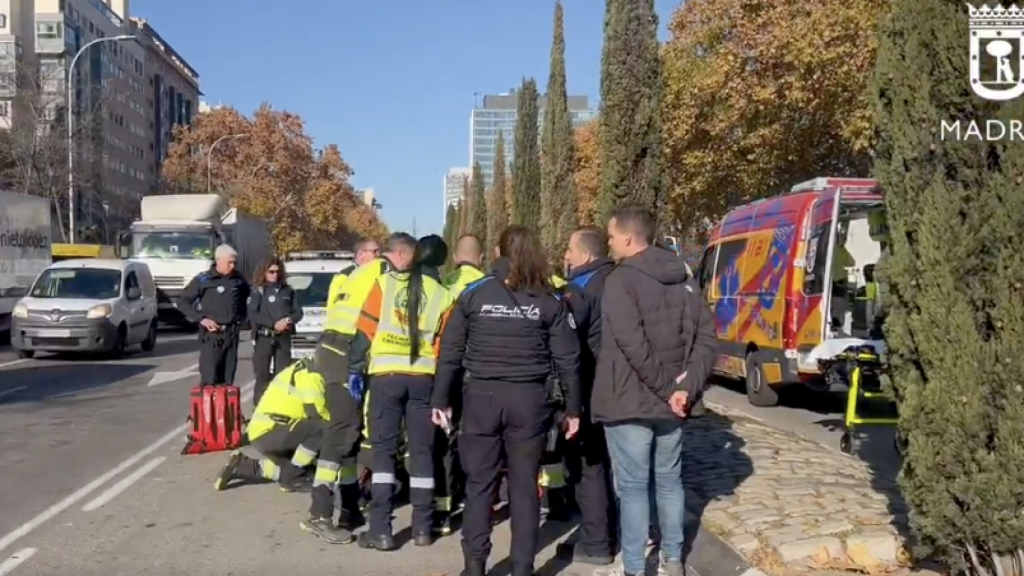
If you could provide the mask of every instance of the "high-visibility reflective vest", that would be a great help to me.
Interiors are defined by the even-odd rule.
[[[314,370],[312,359],[303,359],[293,364],[278,374],[269,384],[254,411],[253,416],[247,426],[247,434],[250,441],[257,439],[279,425],[293,426],[297,422],[311,418],[330,420],[330,416],[325,399],[325,379]]]
[[[354,265],[346,268],[333,276],[329,288],[327,303],[328,307],[340,297],[344,286],[347,282],[350,276],[358,267]]]
[[[376,332],[370,348],[370,361],[367,372],[371,375],[395,373],[433,375],[436,368],[434,340],[439,329],[442,317],[453,302],[453,297],[449,291],[432,278],[424,276],[419,318],[420,343],[419,356],[414,363],[410,360],[411,341],[408,335],[408,322],[405,309],[408,296],[409,274],[400,272],[391,272],[380,277],[377,281],[381,290],[381,305]]]
[[[450,274],[445,279],[445,285],[456,299],[465,289],[470,284],[486,276],[479,268],[470,264],[460,264],[457,269]]]
[[[360,311],[375,282],[385,273],[389,271],[391,267],[390,263],[384,258],[379,258],[354,270],[348,277],[341,290],[340,296],[337,300],[329,302],[327,310],[327,319],[324,325],[324,331],[336,332],[345,335],[354,335]]]
[[[549,281],[554,288],[558,290],[562,290],[567,284],[566,280],[557,275],[552,274],[549,278]]]

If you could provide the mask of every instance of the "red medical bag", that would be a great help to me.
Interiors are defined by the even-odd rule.
[[[236,449],[242,445],[242,430],[244,422],[241,406],[241,395],[239,387],[232,385],[200,385],[192,389],[190,399],[190,410],[188,420],[191,426],[186,444],[182,451],[182,455],[199,454]]]

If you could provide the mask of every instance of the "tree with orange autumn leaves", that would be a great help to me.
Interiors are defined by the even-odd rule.
[[[795,183],[821,175],[868,176],[874,113],[867,87],[875,62],[877,24],[888,4],[888,0],[786,0],[771,2],[760,0],[707,0],[684,3],[676,10],[668,26],[672,37],[662,48],[663,88],[662,124],[665,167],[669,187],[668,208],[684,229],[692,230],[723,215],[730,207],[779,193]]]
[[[704,0],[683,3],[674,13],[669,24],[670,38],[662,47],[662,100],[661,113],[664,178],[667,182],[667,221],[677,234],[696,232],[722,216],[730,207],[778,193],[797,182],[823,175],[868,176],[874,120],[866,86],[875,63],[876,26],[887,5],[886,0],[786,0],[779,2],[736,0]],[[580,225],[594,224],[595,199],[600,191],[599,122],[593,121],[576,129],[576,161],[575,180]]]
[[[311,137],[305,133],[304,121],[294,113],[276,110],[265,103],[249,118],[232,108],[221,108],[199,115],[190,127],[177,127],[162,170],[164,193],[206,193],[208,184],[207,171],[209,167],[209,186],[212,191],[222,195],[231,205],[268,221],[275,249],[280,254],[299,249],[348,249],[359,236],[382,238],[389,232],[374,210],[360,200],[350,182],[353,170],[345,161],[336,145],[330,144],[320,149],[315,148]]]

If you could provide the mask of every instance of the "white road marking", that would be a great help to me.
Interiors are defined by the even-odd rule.
[[[0,553],[16,542],[89,495],[103,485],[132,467],[173,440],[182,438],[189,428],[189,424],[184,424],[175,428],[151,444],[127,459],[117,466],[52,506],[6,535],[0,538]],[[255,379],[242,387],[243,395],[247,396],[255,386]]]
[[[10,573],[19,566],[30,559],[38,550],[34,548],[26,548],[17,552],[0,564],[0,576],[4,576]]]
[[[159,457],[152,460],[110,487],[84,506],[82,509],[85,512],[93,511],[105,505],[132,486],[136,482],[165,461],[166,457]]]
[[[151,387],[165,383],[177,381],[192,376],[198,375],[197,369],[199,365],[197,363],[183,369],[171,372],[155,372],[147,386]]]
[[[4,367],[16,365],[28,361],[28,359],[21,359],[17,360],[11,361],[4,363],[0,363],[0,368],[4,368]]]
[[[27,389],[27,386],[21,386],[15,388],[3,391],[0,391],[0,398],[11,395],[16,394],[21,391]]]
[[[182,424],[142,450],[124,461],[116,467],[89,483],[59,502],[55,504],[24,524],[0,539],[0,552],[15,542],[86,497],[101,486],[116,477],[168,443],[176,439],[181,439],[189,426]]]

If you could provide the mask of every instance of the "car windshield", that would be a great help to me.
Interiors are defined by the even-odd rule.
[[[328,272],[301,272],[288,274],[288,284],[295,290],[297,300],[302,307],[326,307],[330,285],[335,274]]]
[[[98,300],[115,298],[120,295],[121,281],[121,272],[117,270],[84,268],[66,269],[52,268],[44,271],[36,281],[30,293],[32,298],[53,298]]]
[[[153,231],[151,232],[138,232],[133,235],[133,252],[135,257],[141,258],[182,259],[211,259],[213,255],[214,237],[207,232]]]

